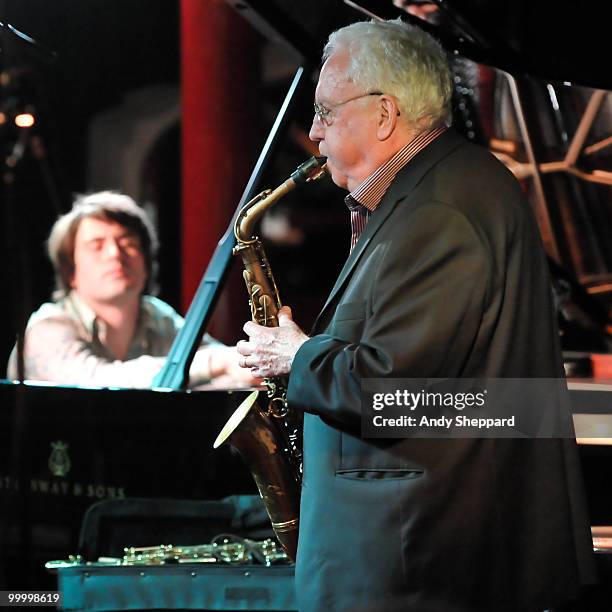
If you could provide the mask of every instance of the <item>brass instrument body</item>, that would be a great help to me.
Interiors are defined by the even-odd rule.
[[[121,565],[161,565],[169,563],[191,563],[210,564],[221,563],[230,565],[259,563],[268,566],[288,562],[288,557],[278,546],[274,540],[268,539],[260,541],[230,536],[218,542],[216,537],[212,543],[197,545],[164,545],[145,547],[130,547],[124,549],[124,555],[121,561]]]
[[[253,392],[239,407],[226,424],[214,444],[215,449],[227,439],[240,454],[252,473],[278,539],[290,558],[295,561],[297,550],[301,485],[301,415],[287,409],[286,393],[287,381],[285,377],[265,379],[266,396],[265,410],[257,403],[258,392]],[[319,179],[326,174],[323,158],[311,158],[297,169],[287,180],[274,190],[267,190],[258,195],[241,210],[235,222],[234,231],[237,243],[233,253],[241,257],[244,267],[243,275],[249,297],[252,320],[262,326],[278,327],[277,313],[281,306],[278,290],[266,255],[260,240],[253,233],[255,225],[266,210],[300,183]]]
[[[164,545],[141,547],[125,547],[123,558],[107,557],[101,557],[95,562],[85,561],[81,555],[70,555],[67,560],[53,560],[45,563],[46,569],[53,571],[58,569],[83,565],[132,566],[150,566],[170,564],[226,564],[230,565],[259,564],[269,566],[289,563],[289,558],[273,539],[257,540],[242,538],[229,534],[222,534],[212,539],[211,543],[196,545]]]
[[[249,296],[249,302],[252,319],[267,327],[278,327],[277,313],[281,306],[278,290],[266,255],[260,240],[256,239],[251,242],[238,244],[234,249],[234,255],[240,255],[243,261],[244,269],[243,275]]]

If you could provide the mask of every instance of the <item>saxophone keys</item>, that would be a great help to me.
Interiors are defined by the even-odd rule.
[[[259,297],[259,304],[262,311],[262,320],[261,324],[267,327],[277,327],[277,319],[273,300],[267,293]]]

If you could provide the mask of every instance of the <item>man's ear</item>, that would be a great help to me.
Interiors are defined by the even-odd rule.
[[[377,136],[380,141],[388,139],[396,129],[400,113],[397,101],[394,97],[384,94],[380,96],[378,101],[379,109],[379,119],[377,131]]]

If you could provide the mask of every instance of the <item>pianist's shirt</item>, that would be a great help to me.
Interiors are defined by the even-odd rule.
[[[143,296],[137,328],[125,361],[117,360],[103,343],[105,335],[104,322],[72,291],[64,298],[56,302],[43,304],[29,319],[26,331],[25,352],[25,379],[51,382],[69,385],[107,387],[135,387],[148,388],[163,364],[175,337],[183,323],[183,319],[170,305],[152,296]],[[10,379],[17,379],[16,349],[14,348],[9,359],[7,374]],[[198,383],[205,382],[206,376],[197,371],[197,358],[190,372],[190,378]],[[205,335],[202,346],[221,345],[211,337]]]

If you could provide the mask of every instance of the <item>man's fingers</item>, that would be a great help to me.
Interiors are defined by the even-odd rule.
[[[285,315],[290,317],[291,319],[292,315],[292,311],[290,307],[286,305],[284,305],[279,309],[278,314],[281,315]]]
[[[259,325],[252,321],[247,321],[243,327],[244,332],[250,337],[253,336],[261,336],[270,330],[275,328],[268,328],[264,326]]]
[[[278,316],[279,326],[284,326],[288,324],[293,322],[291,308],[287,306],[283,306],[278,312]]]
[[[236,345],[236,349],[239,354],[246,356],[251,355],[255,347],[251,343],[245,340],[240,340]]]
[[[244,324],[243,329],[246,334],[250,336],[254,333],[255,333],[257,329],[257,325],[251,321],[248,321]]]

